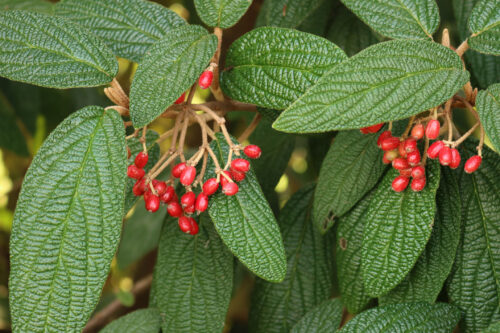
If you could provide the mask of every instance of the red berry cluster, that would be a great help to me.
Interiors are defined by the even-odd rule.
[[[155,212],[159,210],[161,203],[167,204],[167,212],[170,216],[178,218],[179,228],[184,232],[193,235],[197,234],[199,230],[198,224],[192,216],[194,214],[198,215],[203,212],[208,208],[209,196],[214,194],[218,190],[220,182],[224,194],[230,196],[234,195],[238,192],[239,188],[235,181],[239,182],[245,179],[246,175],[250,168],[250,164],[247,160],[240,158],[232,160],[229,171],[222,171],[218,178],[209,178],[202,186],[202,191],[197,195],[192,191],[191,187],[196,177],[196,168],[184,162],[179,163],[174,166],[171,171],[172,178],[169,186],[166,182],[154,179],[149,182],[145,174],[144,168],[148,161],[148,154],[145,152],[140,152],[136,157],[133,164],[128,167],[127,176],[137,180],[133,188],[133,192],[135,196],[143,196],[146,209],[151,212]],[[246,156],[253,159],[261,157],[261,149],[255,145],[248,145],[243,149]],[[177,193],[172,185],[175,178],[184,186],[185,192],[179,199]]]

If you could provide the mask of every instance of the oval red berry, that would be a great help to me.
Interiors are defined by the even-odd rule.
[[[186,163],[183,162],[178,164],[173,167],[171,173],[173,177],[178,178],[179,178],[182,173],[186,168],[187,167]]]
[[[250,162],[246,160],[241,158],[236,158],[238,159],[234,159],[231,163],[231,168],[236,171],[245,173],[249,171],[250,167]]]
[[[214,76],[212,71],[204,71],[201,75],[198,82],[198,83],[201,89],[206,89],[211,86],[213,80],[213,76]]]
[[[195,208],[198,214],[205,211],[208,207],[208,204],[209,200],[207,195],[203,192],[199,194],[196,199]]]
[[[478,169],[482,162],[482,158],[480,156],[476,155],[471,157],[466,161],[464,168],[465,172],[469,173],[473,173],[474,172]]]
[[[411,189],[416,192],[422,191],[425,187],[426,183],[426,178],[424,177],[420,177],[422,178],[414,178],[411,183]]]
[[[168,203],[167,208],[167,212],[170,216],[174,217],[178,217],[182,215],[182,209],[181,205],[177,202],[176,201],[172,201]]]
[[[237,184],[233,182],[228,182],[222,186],[222,192],[228,196],[231,196],[236,194],[238,192],[239,188]]]
[[[438,120],[437,120],[434,119],[429,121],[426,127],[425,134],[429,139],[436,139],[439,135],[440,128],[440,124]]]
[[[140,168],[139,168],[134,164],[133,164],[128,167],[127,172],[128,177],[135,179],[140,179],[144,177],[145,173],[144,169]]]
[[[192,166],[187,166],[186,168],[181,174],[179,178],[181,183],[182,184],[186,186],[191,185],[193,182],[196,176],[196,168]]]
[[[444,143],[441,141],[437,141],[430,145],[430,146],[427,151],[427,154],[429,158],[434,159],[438,157],[441,150],[444,146]]]
[[[134,163],[138,168],[144,168],[146,165],[148,161],[148,154],[144,152],[139,152],[135,158]]]
[[[407,177],[402,176],[398,176],[393,180],[392,185],[393,190],[397,192],[401,192],[405,190],[409,183],[409,178]]]
[[[256,145],[249,145],[244,148],[244,152],[246,156],[252,159],[257,159],[261,156],[262,150],[261,152],[261,148]]]
[[[379,123],[381,124],[378,124],[366,127],[360,129],[361,133],[365,134],[376,133],[383,127],[384,123]]]
[[[203,185],[203,193],[204,193],[208,196],[209,196],[215,193],[217,190],[219,186],[219,183],[218,183],[216,178],[209,178]]]
[[[183,208],[194,205],[196,198],[195,192],[189,191],[182,195],[180,201]]]
[[[158,196],[152,194],[148,196],[147,199],[145,197],[145,204],[146,210],[150,211],[151,212],[155,212],[159,209],[160,205],[160,200]]]

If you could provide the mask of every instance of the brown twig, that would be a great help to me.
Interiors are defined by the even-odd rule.
[[[464,53],[468,50],[469,46],[467,38],[466,40],[462,42],[456,50],[455,52],[461,57],[462,57]]]
[[[238,142],[242,143],[243,141],[247,140],[256,128],[260,122],[261,118],[262,118],[260,113],[257,113],[250,124],[240,136],[238,139]]]
[[[223,30],[219,27],[214,28],[214,33],[218,40],[218,44],[216,52],[212,59],[211,63],[215,64],[214,69],[214,77],[213,82],[210,88],[214,96],[217,101],[224,101],[224,96],[220,88],[219,77],[220,57],[222,45]]]

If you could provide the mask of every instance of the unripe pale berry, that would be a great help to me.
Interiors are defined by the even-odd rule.
[[[231,167],[233,170],[245,173],[249,171],[250,167],[250,162],[246,160],[241,158],[236,158],[238,159],[234,159],[231,163]]]
[[[178,178],[179,178],[182,173],[186,168],[187,166],[185,162],[183,162],[178,164],[173,167],[171,173],[173,177]]]
[[[400,142],[399,138],[395,137],[387,137],[389,138],[385,138],[381,143],[381,149],[385,151],[393,150],[398,148],[400,144]]]
[[[383,158],[383,162],[384,164],[388,164],[392,162],[393,160],[399,156],[397,151],[395,150],[390,150],[392,151],[388,151],[384,152]]]
[[[414,178],[411,183],[411,188],[414,192],[418,192],[423,190],[424,189],[426,184],[426,180],[425,175],[424,177],[418,178]]]
[[[397,192],[401,192],[405,190],[409,183],[409,178],[407,177],[402,176],[398,176],[393,180],[392,185],[393,190]]]
[[[231,174],[231,177],[234,181],[239,182],[245,179],[246,175],[244,172],[237,171],[233,169],[230,170]]]
[[[412,168],[411,174],[412,178],[416,179],[420,178],[425,177],[425,168],[422,166],[416,166]]]
[[[429,121],[426,127],[425,134],[429,139],[436,139],[439,135],[440,128],[440,124],[438,120],[434,119],[433,119]]]
[[[429,158],[434,159],[438,157],[440,152],[443,148],[444,147],[444,143],[441,141],[437,141],[430,145],[430,146],[427,151],[427,154]]]
[[[153,194],[152,194],[147,197],[147,200],[145,196],[145,206],[147,210],[151,212],[155,212],[159,209],[160,205],[160,201],[159,197]]]
[[[414,166],[420,163],[421,159],[421,155],[418,149],[414,151],[410,152],[407,155],[407,160],[410,166]]]
[[[407,168],[409,169],[405,169],[399,170],[400,177],[401,176],[409,178],[411,175],[411,170],[413,169]]]
[[[159,181],[155,179],[155,180],[152,181],[153,185],[153,187],[157,193],[161,200],[161,196],[166,192],[167,188],[167,186],[165,182],[161,181]]]
[[[400,157],[393,160],[392,163],[393,168],[398,169],[396,170],[401,170],[409,168],[409,166],[408,161],[404,158]]]
[[[457,169],[461,162],[461,157],[459,152],[456,148],[452,148],[451,151],[451,162],[449,163],[449,167],[453,169]]]
[[[477,155],[474,155],[467,160],[464,167],[465,172],[469,173],[473,173],[474,172],[478,169],[482,162],[482,160],[481,156]]]
[[[419,124],[421,123],[417,124],[412,128],[411,135],[414,139],[419,140],[423,138],[425,133],[425,130],[423,124]]]
[[[218,183],[216,178],[209,178],[203,185],[203,193],[204,193],[208,196],[209,196],[215,193],[217,190],[219,186],[219,183]]]
[[[170,216],[174,217],[178,217],[182,215],[182,209],[181,205],[177,202],[176,201],[172,201],[168,203],[167,208],[167,212]]]
[[[163,195],[161,195],[160,200],[165,203],[169,203],[171,201],[176,197],[174,188],[171,186],[167,186],[167,187]]]
[[[196,198],[195,192],[189,191],[182,195],[180,201],[181,205],[183,208],[188,207],[194,205]]]
[[[179,178],[181,184],[188,186],[192,184],[196,176],[196,168],[192,166],[187,166],[186,168],[181,174]]]
[[[451,149],[447,146],[444,146],[440,151],[439,156],[439,160],[441,164],[441,165],[445,166],[449,165],[452,159]]]
[[[246,156],[252,159],[257,159],[261,156],[262,150],[261,152],[261,148],[256,145],[249,145],[244,148],[244,152]]]
[[[211,86],[213,79],[214,74],[213,73],[212,71],[207,70],[202,73],[199,79],[198,83],[201,89],[206,89]]]
[[[137,181],[134,185],[132,190],[135,196],[141,196],[146,192],[147,188],[147,186],[143,177],[142,179],[138,180]]]
[[[148,161],[148,154],[144,152],[139,152],[135,158],[134,163],[137,167],[142,169],[143,168],[145,167]]]
[[[383,131],[379,136],[377,140],[377,144],[380,149],[381,147],[382,141],[387,138],[392,137],[392,135],[391,131],[387,130],[385,131]]]
[[[233,182],[228,182],[222,186],[222,192],[228,196],[230,196],[234,195],[238,192],[239,188],[237,184]]]
[[[195,206],[196,212],[199,214],[207,209],[209,200],[207,195],[206,194],[202,192],[197,196]]]
[[[185,98],[185,92],[173,103],[178,104],[180,104],[184,102]]]
[[[178,220],[178,224],[181,231],[185,233],[190,233],[192,228],[192,224],[190,218],[185,216],[180,216]]]
[[[360,129],[361,133],[365,134],[376,133],[383,127],[384,123],[379,123],[381,124],[378,124],[366,127]]]
[[[407,153],[413,152],[413,151],[417,150],[417,140],[413,138],[407,138],[404,142],[404,148]]]
[[[220,179],[221,186],[223,186],[228,183],[230,182],[229,179],[233,180],[232,179],[231,175],[229,171],[226,170],[221,172]],[[226,175],[227,177],[223,176]]]
[[[135,164],[131,164],[133,165],[128,166],[127,173],[128,177],[135,179],[140,179],[144,177],[145,173],[144,169],[140,168],[138,168]]]

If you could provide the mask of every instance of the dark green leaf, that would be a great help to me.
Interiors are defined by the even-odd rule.
[[[43,89],[32,85],[21,83],[0,78],[0,93],[3,92],[3,95],[7,98],[8,102],[12,108],[13,113],[20,119],[30,134],[35,134],[36,128],[37,117],[41,109],[41,93]]]
[[[419,39],[432,38],[432,34],[435,32],[439,25],[439,12],[435,0],[387,0],[383,1],[373,0],[364,1],[348,0],[341,0],[343,4],[356,14],[368,25],[381,34],[388,37],[393,38]]]
[[[476,99],[476,107],[485,130],[492,142],[496,150],[500,153],[500,84],[492,85],[486,90],[479,92]]]
[[[342,303],[339,299],[333,299],[324,302],[311,310],[292,328],[291,333],[328,333],[336,331],[339,327],[342,319],[343,310]]]
[[[56,14],[87,28],[104,41],[117,56],[139,62],[150,46],[174,28],[185,25],[185,21],[171,10],[153,2],[141,0],[108,0],[104,1],[98,0],[63,0],[56,5]]]
[[[0,92],[0,148],[5,148],[14,152],[22,156],[29,156],[28,148],[26,144],[26,140],[21,131],[18,124],[16,119],[8,102],[6,97]]]
[[[160,331],[160,313],[158,309],[152,308],[144,309],[137,310],[121,317],[108,324],[105,328],[100,331],[100,333],[156,333]]]
[[[340,293],[342,297],[342,302],[350,313],[359,313],[367,306],[371,299],[365,290],[361,268],[362,260],[363,231],[367,221],[367,217],[366,213],[373,197],[374,189],[361,200],[349,213],[345,215],[337,222],[336,253],[336,264]]]
[[[458,249],[456,258],[448,284],[448,294],[452,303],[458,306],[465,315],[462,325],[466,332],[477,332],[494,322],[500,320],[500,251],[500,228],[498,223],[500,214],[500,183],[497,178],[500,173],[500,157],[484,146],[483,151],[483,161],[479,169],[471,175],[461,172],[459,180],[462,203],[462,211],[463,231]],[[462,159],[466,159],[475,154],[476,141],[466,141],[462,150]]]
[[[458,186],[454,171],[447,168],[442,168],[440,186],[437,192],[436,199],[436,213],[435,220],[431,236],[424,251],[409,274],[405,278],[397,287],[384,296],[379,299],[379,303],[412,302],[425,301],[431,303],[435,302],[451,270],[459,242],[460,234],[460,212],[461,204]]]
[[[184,26],[166,32],[163,39],[153,44],[141,61],[133,80],[130,95],[130,111],[132,120],[136,128],[143,127],[159,116],[170,105],[182,95],[194,82],[206,68],[215,52],[217,45],[217,38],[199,26]]]
[[[119,241],[122,222],[126,168],[125,134],[122,119],[115,110],[106,111],[100,107],[92,106],[77,111],[59,125],[45,141],[32,163],[26,175],[15,213],[10,243],[11,267],[9,295],[14,330],[21,332],[58,331],[81,331],[97,303]]]
[[[297,28],[326,0],[265,0],[259,13],[256,24],[258,27],[263,26],[275,26],[289,28]]]
[[[285,278],[286,268],[285,250],[277,222],[265,198],[254,173],[251,169],[247,174],[245,180],[238,183],[239,191],[235,196],[228,196],[219,191],[211,197],[208,211],[222,240],[244,265],[261,278],[274,282],[280,282]],[[217,137],[210,145],[217,157],[220,165],[225,165],[228,157],[229,147],[222,134],[218,132]],[[205,179],[215,177],[214,165],[211,160],[208,164]]]
[[[373,45],[333,68],[302,96],[284,111],[273,125],[276,129],[287,132],[315,132],[359,128],[386,121],[403,119],[445,102],[469,80],[469,73],[463,69],[462,61],[455,52],[434,42],[417,40],[394,40]]]
[[[357,333],[361,332],[366,333],[412,332],[431,333],[451,333],[460,319],[460,312],[454,307],[444,303],[431,304],[425,303],[404,303],[383,306],[365,311],[347,323],[338,333]]]
[[[399,284],[410,271],[424,249],[426,244],[429,239],[434,221],[436,205],[435,200],[436,192],[439,185],[440,173],[439,164],[433,160],[429,160],[426,170],[427,184],[422,192],[414,192],[408,187],[404,192],[398,193],[392,190],[391,185],[394,178],[399,174],[394,168],[386,174],[376,189],[367,212],[362,251],[362,268],[365,287],[368,294],[372,296],[382,296]]]
[[[0,10],[26,10],[46,13],[49,14],[53,12],[53,4],[48,1],[44,0],[0,0]]]
[[[118,72],[118,64],[115,57],[102,41],[77,25],[60,18],[39,13],[19,11],[0,12],[0,75],[13,80],[54,88],[86,87],[102,85],[111,81]]]
[[[333,220],[329,216],[341,216],[349,210],[376,184],[386,168],[382,162],[383,152],[378,148],[377,143],[378,134],[364,135],[358,130],[340,132],[335,138],[324,160],[321,168],[315,195],[313,213],[314,223],[324,234],[333,224]]]
[[[378,42],[377,38],[373,31],[348,10],[344,7],[341,7],[336,13],[328,33],[327,38],[344,50],[348,56],[352,56],[367,47]]]
[[[302,94],[324,74],[334,66],[347,58],[344,52],[334,44],[323,38],[295,30],[282,28],[268,27],[262,27],[251,31],[241,37],[231,45],[228,51],[226,61],[226,69],[222,72],[221,86],[225,93],[232,98],[241,101],[256,104],[260,106],[277,109],[284,109]]]
[[[320,36],[324,36],[326,32],[327,25],[328,25],[332,15],[332,9],[334,5],[334,1],[323,1],[323,3],[312,13],[305,19],[297,29],[301,31],[307,32],[316,35]]]
[[[500,332],[500,321],[491,325],[485,330],[482,331],[482,333],[496,333]]]
[[[253,0],[194,0],[197,12],[202,21],[209,26],[213,27],[228,28],[236,24],[246,11],[251,4]]]
[[[469,18],[469,28],[472,34],[468,41],[471,48],[483,53],[486,53],[496,55],[500,55],[500,3],[496,0],[480,0],[473,8]]]
[[[211,221],[205,214],[200,217],[199,233],[195,236],[185,234],[180,230],[176,219],[168,218],[164,224],[160,240],[158,259],[154,272],[151,296],[151,304],[160,309],[162,320],[162,332],[222,332],[233,285],[233,258],[217,234]]]
[[[300,320],[308,311],[328,298],[331,292],[331,245],[328,238],[321,235],[314,227],[310,218],[310,208],[314,187],[310,185],[303,188],[293,195],[280,214],[280,227],[283,235],[287,260],[287,274],[282,283],[272,283],[262,280],[257,280],[254,290],[249,321],[251,332],[288,332],[294,324]]]

